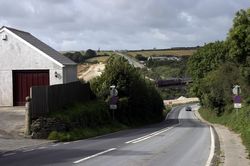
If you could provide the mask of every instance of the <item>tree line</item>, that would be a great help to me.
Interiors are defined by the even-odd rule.
[[[250,91],[250,8],[246,10],[241,10],[237,12],[233,21],[233,25],[229,31],[227,37],[224,41],[216,41],[211,43],[205,44],[205,46],[198,49],[196,53],[189,59],[188,64],[188,70],[193,80],[193,84],[190,88],[190,92],[200,98],[201,104],[205,107],[215,111],[217,115],[222,115],[226,111],[231,111],[233,108],[233,98],[232,89],[235,84],[240,85],[242,89],[242,96],[246,104],[250,104],[250,99],[249,95]]]

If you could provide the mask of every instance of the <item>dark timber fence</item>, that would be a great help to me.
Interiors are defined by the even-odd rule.
[[[84,84],[79,81],[78,82],[74,82],[65,84],[54,85],[48,86],[35,86],[31,88],[31,101],[30,105],[31,113],[31,117],[32,119],[36,118],[40,116],[44,116],[48,115],[49,112],[57,111],[70,104],[72,104],[76,102],[80,102],[85,101],[92,99],[94,96],[90,88],[89,82]]]

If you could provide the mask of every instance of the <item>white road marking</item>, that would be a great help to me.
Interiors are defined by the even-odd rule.
[[[59,143],[57,144],[51,145],[55,147],[61,144]]]
[[[4,157],[9,156],[17,154],[13,152],[14,153],[9,153],[1,155]]]
[[[25,153],[26,152],[34,151],[34,149],[30,149],[22,151]]]
[[[214,155],[215,148],[215,144],[213,130],[211,126],[210,126],[211,140],[210,152],[209,157],[206,163],[206,166],[210,166],[211,163]]]
[[[70,142],[64,142],[66,143],[62,143],[65,145],[70,144]]]
[[[177,126],[181,124],[179,123],[175,125],[174,126],[162,129],[152,133],[138,138],[125,142],[126,144],[131,143],[137,143],[148,139],[158,135],[171,129],[172,129]]]
[[[105,151],[103,151],[99,153],[86,157],[82,159],[78,160],[72,163],[76,164],[90,159],[101,155],[109,152],[112,151],[116,150],[116,148],[112,148],[110,149],[109,149]]]
[[[39,149],[44,149],[48,147],[38,147],[40,148],[36,148]]]
[[[136,141],[131,142],[133,143],[137,143],[148,139],[158,135],[169,130],[173,128],[173,127],[169,128],[168,128],[162,131],[156,133],[150,136],[140,139]]]

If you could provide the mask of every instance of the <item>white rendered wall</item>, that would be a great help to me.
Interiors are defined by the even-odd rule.
[[[7,32],[3,31],[4,32],[0,32],[0,106],[13,106],[13,93],[12,70],[49,70],[50,80],[50,85],[57,84],[62,84],[64,79],[62,67],[57,64],[35,50]],[[2,40],[2,34],[7,34],[7,40]],[[60,77],[55,77],[55,72],[62,76]]]

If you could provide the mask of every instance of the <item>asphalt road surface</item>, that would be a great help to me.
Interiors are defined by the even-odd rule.
[[[136,68],[144,68],[145,66],[137,61],[137,60],[125,54],[119,52],[115,52],[116,54],[123,57],[128,60],[128,62]]]
[[[26,166],[33,165],[40,166],[55,165],[66,166],[73,165],[96,166],[135,166],[139,165],[160,166],[205,166],[209,158],[211,141],[210,128],[195,118],[193,111],[187,111],[182,107],[176,107],[169,115],[167,120],[161,123],[136,129],[127,130],[99,137],[77,141],[52,144],[48,144],[44,146],[22,149],[12,152],[6,153],[0,156],[0,166]]]

